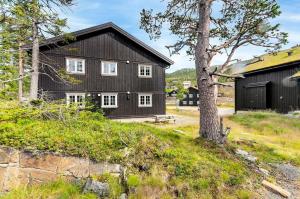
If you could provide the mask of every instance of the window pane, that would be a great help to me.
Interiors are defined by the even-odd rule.
[[[116,72],[116,64],[115,63],[111,63],[110,66],[110,73],[115,74]]]
[[[109,105],[109,96],[104,96],[104,105],[107,106]]]
[[[69,63],[68,69],[69,67],[69,72],[76,72],[75,65],[75,60],[70,60],[68,61]]]
[[[151,71],[150,67],[146,67],[146,76],[150,76],[151,74],[150,73],[150,69]]]
[[[142,76],[146,75],[145,74],[144,66],[140,66],[140,75]]]
[[[108,74],[109,72],[109,64],[105,63],[104,64],[104,72],[103,70],[104,74]]]
[[[145,96],[140,96],[140,104],[143,105],[145,104]]]
[[[83,72],[83,65],[82,61],[77,61],[77,72]]]
[[[110,96],[111,98],[111,105],[114,106],[116,105],[116,96]]]
[[[151,96],[146,96],[146,105],[150,105],[151,104],[150,97]]]
[[[75,96],[71,95],[73,96],[69,96],[69,99],[70,103],[74,103],[75,101]]]

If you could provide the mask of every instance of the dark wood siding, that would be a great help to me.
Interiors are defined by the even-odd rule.
[[[236,79],[236,110],[261,109],[270,109],[278,112],[285,113],[292,110],[299,109],[299,101],[300,93],[299,84],[297,81],[291,80],[288,78],[300,70],[300,64],[293,64],[274,69],[258,72],[250,74],[245,74],[245,79]],[[267,81],[271,82],[268,86],[264,87],[251,88],[247,88],[247,85]]]
[[[188,87],[188,92],[185,97],[181,100],[180,99],[179,105],[182,106],[198,106],[199,96],[198,98],[199,93],[198,90],[192,87],[190,87],[189,89]],[[186,104],[183,103],[185,100]]]
[[[158,58],[123,36],[117,32],[110,30],[88,36],[64,46],[51,48],[45,47],[41,49],[41,56],[42,62],[46,64],[41,72],[39,86],[41,90],[48,91],[52,98],[57,99],[64,98],[66,92],[81,92],[90,93],[113,92],[119,93],[118,101],[120,106],[116,109],[106,110],[107,116],[126,116],[132,115],[137,116],[142,115],[165,114],[165,95],[164,91],[165,85],[165,68],[167,65]],[[71,75],[81,82],[78,84],[66,84],[57,79],[51,71],[49,66],[65,71],[66,65],[66,57],[85,59],[85,74],[81,75]],[[101,76],[101,61],[114,61],[118,63],[118,76]],[[137,94],[141,92],[153,93],[153,108],[138,108],[137,99]],[[152,65],[152,78],[138,78],[138,64],[148,64]],[[130,92],[130,100],[126,99],[126,92]]]

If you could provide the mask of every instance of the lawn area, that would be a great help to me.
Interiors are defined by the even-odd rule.
[[[240,112],[240,113],[224,118],[225,126],[231,127],[231,132],[229,136],[229,144],[243,149],[253,153],[261,160],[269,163],[284,162],[288,162],[298,166],[300,166],[300,123],[299,119],[292,118],[272,112]],[[195,125],[183,125],[175,129],[182,130],[186,134],[193,137],[199,137],[198,131],[199,127],[196,122]],[[199,118],[199,113],[193,112],[186,110],[177,110],[172,108],[168,108],[168,113],[183,116],[187,116],[191,118]]]
[[[58,180],[58,181],[42,185],[37,186],[37,185],[30,187],[19,187],[18,189],[14,190],[8,194],[1,197],[1,199],[39,199],[37,198],[44,199],[48,198],[59,199],[97,199],[97,196],[91,193],[89,193],[85,194],[81,193],[81,188],[80,186],[69,183],[62,180]]]
[[[289,162],[300,167],[300,123],[299,119],[292,118],[272,112],[246,112],[228,117],[226,120],[226,124],[232,128],[232,132],[229,137],[230,140],[243,148],[256,154],[262,160],[268,162]]]
[[[196,139],[192,136],[174,132],[174,129],[161,129],[149,124],[131,124],[120,123],[106,119],[99,112],[79,111],[71,107],[67,108],[60,105],[49,105],[45,104],[27,107],[20,107],[14,102],[0,102],[0,145],[4,145],[27,150],[41,150],[57,152],[64,154],[89,158],[99,162],[106,161],[123,164],[127,169],[127,182],[122,182],[122,186],[129,188],[130,198],[140,198],[148,196],[159,198],[172,198],[176,197],[187,198],[231,198],[253,198],[255,194],[258,176],[253,174],[246,164],[234,155],[231,147],[227,148],[219,147],[200,139]],[[20,189],[19,192],[28,192],[33,195],[35,190]]]

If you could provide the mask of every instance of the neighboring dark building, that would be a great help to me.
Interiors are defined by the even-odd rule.
[[[40,48],[42,62],[44,66],[39,79],[39,89],[46,91],[52,99],[66,99],[68,103],[76,102],[81,103],[88,95],[95,104],[103,109],[107,116],[112,117],[141,116],[148,116],[158,114],[165,114],[165,69],[174,63],[169,59],[112,23],[107,23],[102,25],[89,28],[72,33],[77,39],[68,43],[63,41],[62,37],[57,37],[47,40]],[[73,77],[81,81],[79,84],[70,84],[62,83],[56,76],[53,67],[58,71],[65,71]]]
[[[241,110],[273,110],[277,112],[284,113],[298,109],[300,106],[300,83],[299,79],[300,63],[300,48],[298,47],[274,54],[270,54],[262,56],[261,59],[247,66],[242,73],[245,78],[243,79],[240,78],[235,80],[235,107],[236,111]]]
[[[199,92],[197,88],[193,87],[189,87],[187,90],[189,91],[185,94],[184,95],[183,99],[179,101],[179,106],[198,106],[199,104]]]
[[[177,95],[177,90],[173,90],[169,92],[167,92],[167,97],[176,97]]]

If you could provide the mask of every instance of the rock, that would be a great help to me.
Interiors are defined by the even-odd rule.
[[[237,149],[236,152],[236,154],[240,156],[246,160],[250,162],[255,162],[257,161],[257,157],[253,156],[246,151],[239,149]]]
[[[276,164],[275,166],[284,176],[284,177],[288,179],[288,180],[295,181],[299,180],[300,176],[300,170],[299,168],[294,166],[290,164]]]
[[[24,152],[20,154],[20,167],[25,168],[32,168],[41,169],[53,172],[56,172],[57,168],[58,163],[59,164],[61,157],[55,155],[49,154],[38,154],[36,155],[28,152]]]
[[[85,194],[87,192],[91,192],[95,193],[100,197],[108,197],[110,192],[109,191],[109,185],[108,183],[104,183],[92,180],[93,179],[89,178],[86,183],[84,189]]]
[[[122,169],[121,165],[117,164],[102,163],[98,163],[90,162],[89,168],[90,172],[90,176],[97,175],[101,175],[105,173],[114,173],[120,175],[121,171],[122,173]]]
[[[10,160],[10,155],[9,155],[10,153],[8,149],[4,148],[0,148],[0,164],[8,164]]]
[[[63,157],[60,162],[58,166],[57,172],[60,174],[73,176],[77,178],[84,178],[89,177],[90,172],[89,171],[89,160],[85,159],[78,158],[74,157]]]
[[[126,193],[122,193],[119,198],[120,199],[127,199],[127,194]]]
[[[263,175],[268,176],[269,176],[269,171],[263,168],[259,168],[259,170]]]

